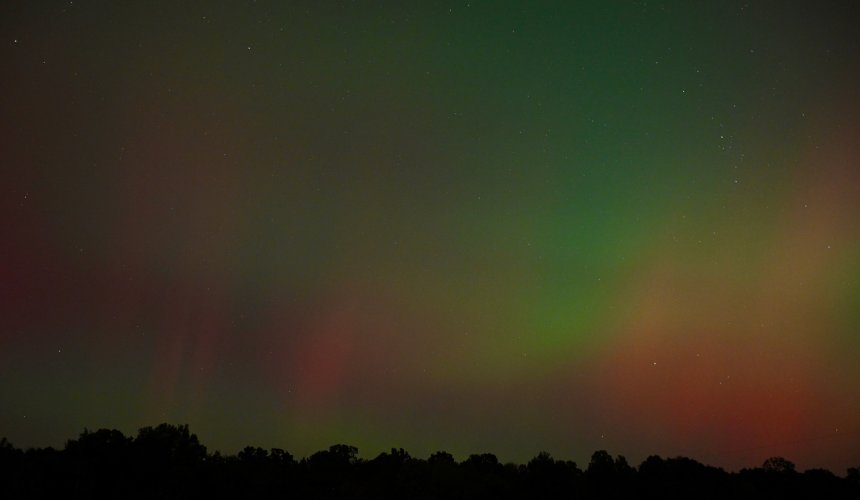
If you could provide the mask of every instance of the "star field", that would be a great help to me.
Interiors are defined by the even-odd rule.
[[[354,444],[366,456],[398,446],[420,456],[442,449],[460,455],[487,450],[520,463],[542,450],[583,463],[596,448],[624,454],[636,463],[650,454],[689,456],[730,469],[759,464],[768,456],[783,455],[804,468],[860,465],[860,122],[858,10],[852,2],[451,2],[419,6],[398,2],[75,2],[11,2],[0,8],[0,162],[3,172],[0,233],[0,433],[18,446],[58,446],[85,427],[133,430],[164,421],[186,423],[211,447],[232,453],[247,444],[285,448],[298,456],[338,443]]]

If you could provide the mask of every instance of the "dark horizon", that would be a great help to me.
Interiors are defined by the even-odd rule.
[[[44,446],[20,446],[6,436],[0,435],[0,439],[5,445],[21,451],[34,451],[50,449],[63,450],[77,439],[99,435],[120,435],[130,440],[144,432],[162,429],[169,434],[174,433],[185,437],[192,436],[195,443],[200,443],[209,455],[216,455],[226,457],[236,457],[244,451],[253,450],[278,450],[285,451],[292,456],[291,449],[281,443],[260,447],[261,443],[247,443],[233,451],[212,448],[204,445],[205,439],[199,439],[198,433],[191,433],[189,424],[171,424],[166,422],[155,426],[145,426],[138,428],[133,434],[114,428],[85,428],[77,438],[68,438],[59,446],[48,445]],[[840,476],[839,471],[818,466],[798,467],[796,463],[781,455],[767,455],[763,461],[734,469],[727,468],[707,460],[700,456],[664,455],[657,453],[650,453],[640,460],[631,460],[631,465],[644,462],[652,457],[690,459],[708,467],[714,468],[730,473],[736,473],[746,469],[760,468],[768,459],[777,458],[788,460],[794,470],[801,472],[811,470],[826,470],[844,478],[851,470],[860,471],[860,464],[847,464]],[[487,454],[489,450],[471,450],[459,454],[441,448],[432,450],[424,455],[425,459],[437,453],[449,454],[456,462],[463,462],[471,456]],[[337,443],[330,446],[347,446],[355,449],[355,459],[366,461],[392,450],[404,450],[403,447],[394,446],[362,455],[360,448],[347,443]],[[535,452],[529,459],[545,453],[559,460],[575,463],[589,463],[576,457],[557,455],[542,449]],[[294,456],[296,460],[305,460],[314,454],[330,448],[329,445],[307,453]],[[491,453],[502,464],[523,465],[529,461],[508,460]],[[631,456],[620,452],[618,455],[626,460]],[[413,458],[421,459],[422,455],[409,455]],[[602,449],[597,451],[605,452],[612,451]],[[588,456],[593,458],[593,453]]]
[[[358,448],[345,444],[337,444],[298,459],[285,449],[247,446],[233,456],[209,451],[187,425],[162,424],[140,428],[134,438],[112,429],[87,430],[65,443],[63,449],[17,449],[4,438],[0,439],[0,473],[5,493],[13,498],[256,498],[275,495],[303,498],[567,498],[721,498],[744,499],[772,498],[847,499],[860,495],[860,466],[847,469],[843,476],[824,469],[797,470],[795,464],[782,456],[770,457],[759,466],[730,473],[688,457],[662,457],[653,454],[636,467],[622,455],[614,456],[605,450],[594,451],[585,467],[541,451],[524,464],[499,461],[493,453],[473,453],[461,461],[441,449],[424,458],[414,457],[404,448],[392,448],[371,458],[361,458]]]

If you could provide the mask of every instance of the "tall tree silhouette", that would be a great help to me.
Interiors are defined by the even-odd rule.
[[[144,427],[139,430],[132,447],[135,456],[136,484],[139,490],[156,496],[172,492],[180,494],[189,494],[195,489],[194,484],[198,481],[207,453],[206,447],[201,444],[195,434],[191,434],[187,425],[174,425],[163,423],[155,427]]]
[[[78,439],[67,441],[64,451],[74,485],[76,496],[96,498],[125,496],[129,493],[131,475],[132,439],[125,436],[118,430],[100,429],[94,432],[85,429]]]

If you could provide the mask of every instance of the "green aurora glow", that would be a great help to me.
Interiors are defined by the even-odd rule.
[[[365,457],[396,445],[420,456],[442,448],[456,455],[492,450],[503,460],[525,461],[541,450],[582,462],[597,448],[625,454],[635,463],[649,454],[685,455],[728,468],[757,465],[767,456],[784,455],[801,466],[842,469],[860,464],[860,97],[858,9],[852,2],[454,2],[405,6],[404,2],[6,2],[0,15],[3,208],[0,223],[0,431],[18,446],[58,445],[85,427],[135,428],[164,421],[187,422],[206,444],[230,453],[247,444],[282,447],[300,456],[340,441],[356,445]]]

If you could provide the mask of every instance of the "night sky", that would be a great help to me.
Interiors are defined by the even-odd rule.
[[[116,428],[128,433],[159,422],[186,423],[210,449],[233,454],[245,445],[281,447],[300,457],[339,442],[357,446],[363,458],[399,446],[414,454],[494,452],[503,461],[525,462],[542,450],[586,465],[592,451],[603,448],[637,463],[650,454],[683,455],[730,469],[759,465],[768,456],[783,455],[802,468],[860,466],[860,43],[858,2],[719,1],[453,2],[234,1],[34,2],[9,0],[0,8],[0,433],[17,446],[60,446],[85,428]]]

